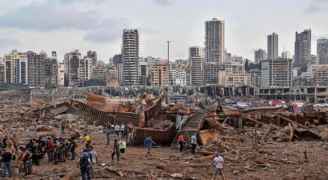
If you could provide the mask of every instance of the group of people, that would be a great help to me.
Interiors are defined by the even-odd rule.
[[[128,136],[128,127],[124,124],[112,124],[110,125],[106,125],[108,126],[104,129],[106,136],[106,144],[108,145],[110,144],[110,140],[112,135],[116,135],[116,139],[120,138],[124,139],[122,138],[127,138]]]
[[[91,180],[91,179],[93,175],[93,166],[97,161],[97,154],[92,145],[91,144],[92,139],[90,135],[85,134],[82,138],[85,144],[85,146],[80,155],[80,159],[79,163],[81,176],[82,180]],[[113,147],[111,155],[112,162],[115,162],[115,158],[118,163],[120,160],[121,154],[125,153],[127,149],[127,145],[125,140],[124,139],[124,131],[115,131],[115,127],[110,126],[105,130],[106,136],[106,144],[109,145],[110,141],[111,135],[115,135],[116,136],[114,140]]]
[[[186,136],[182,133],[177,136],[177,140],[179,147],[180,152],[183,152],[184,149],[188,143],[189,143],[191,147],[191,151],[193,155],[194,154],[196,153],[197,143],[197,134],[192,134],[190,138],[188,140],[187,136]]]
[[[19,173],[24,176],[29,176],[32,172],[32,166],[35,165],[37,166],[40,165],[40,161],[47,156],[48,162],[56,164],[60,162],[65,162],[67,159],[74,160],[76,155],[75,151],[77,146],[74,138],[67,139],[60,137],[47,137],[41,137],[37,139],[31,139],[27,144],[18,146],[17,144],[12,142],[8,144],[8,138],[5,136],[0,144],[1,166],[1,176],[6,177],[12,177],[12,161],[17,160],[18,165],[19,169]]]
[[[30,140],[27,144],[18,146],[14,143],[10,141],[5,137],[0,140],[0,156],[1,168],[0,175],[3,177],[12,177],[12,161],[17,160],[19,168],[19,173],[24,176],[29,176],[32,172],[32,167],[35,165],[40,165],[40,160],[46,157],[49,163],[57,164],[58,163],[76,159],[76,152],[77,146],[76,141],[77,139],[73,137],[69,138],[58,137],[42,137]],[[91,145],[92,137],[85,133],[81,140],[84,142],[85,146],[81,152],[79,163],[82,180],[91,180],[93,172],[93,164],[97,162],[97,154],[93,146]],[[116,131],[115,125],[107,127],[106,136],[108,131],[110,131],[110,136],[115,133],[115,135],[111,157],[113,162],[120,162],[121,154],[126,152],[127,148],[127,145],[124,139],[127,131],[125,126],[117,125],[124,128]],[[179,146],[179,151],[183,152],[186,147],[190,145],[192,154],[196,154],[197,142],[197,134],[193,134],[189,137],[182,133],[177,136],[177,142]],[[224,160],[223,155],[219,153],[215,153],[212,163],[214,170],[212,179],[216,179],[219,175],[224,180],[223,167]],[[151,154],[151,149],[156,144],[150,136],[149,136],[144,139],[144,146],[146,150],[146,157]],[[108,138],[106,144],[110,144],[109,139]]]

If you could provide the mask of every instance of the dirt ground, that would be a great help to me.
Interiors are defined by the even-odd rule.
[[[128,146],[126,153],[122,155],[122,159],[119,163],[111,161],[112,145],[105,145],[105,135],[97,128],[91,126],[89,131],[94,139],[93,145],[98,155],[98,163],[93,165],[94,173],[94,179],[143,180],[152,180],[189,179],[210,180],[213,172],[211,165],[213,151],[219,150],[223,155],[225,159],[224,173],[227,180],[328,180],[328,143],[324,141],[311,141],[277,142],[273,141],[259,142],[255,147],[252,136],[253,128],[246,128],[241,132],[232,128],[225,129],[223,133],[219,135],[218,139],[219,143],[214,143],[204,147],[199,147],[196,155],[192,155],[189,150],[182,153],[178,152],[177,148],[166,147],[154,148],[150,157],[145,157],[145,151],[143,147],[134,147]],[[39,117],[32,113],[27,113],[29,108],[24,106],[6,105],[0,109],[0,124],[3,129],[17,133],[17,140],[30,138],[35,126],[34,124]],[[33,175],[26,177],[17,177],[12,179],[27,180],[77,180],[81,178],[79,176],[78,159],[74,161],[68,161],[54,165],[48,163],[46,159],[43,159],[40,166],[34,166]],[[46,117],[42,121],[38,121],[38,125],[47,125],[56,124],[56,120]],[[81,143],[78,152],[83,145]]]
[[[328,144],[321,142],[298,142],[294,143],[270,143],[260,146],[256,152],[248,146],[239,146],[239,155],[232,152],[224,152],[225,162],[224,174],[227,180],[260,180],[264,179],[281,180],[328,180]],[[154,148],[150,157],[145,157],[145,150],[141,147],[129,147],[119,163],[111,161],[111,155],[112,145],[105,145],[105,138],[103,134],[98,133],[93,135],[94,139],[94,146],[98,155],[98,162],[94,166],[94,179],[156,179],[199,179],[203,180],[210,179],[212,174],[211,160],[213,156],[205,156],[200,153],[193,155],[188,151],[181,153],[175,148],[168,147]],[[33,175],[23,178],[36,180],[43,179],[79,179],[78,161],[69,161],[55,165],[50,165],[44,160],[40,166],[34,167],[34,171]],[[306,151],[308,161],[304,157],[304,151]]]

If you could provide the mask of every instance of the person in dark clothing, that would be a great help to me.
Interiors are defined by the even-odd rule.
[[[11,167],[11,161],[13,157],[12,153],[7,149],[4,149],[6,150],[2,153],[1,158],[1,162],[3,170],[3,172],[2,176],[5,177],[7,176],[10,177],[12,176]]]
[[[114,142],[112,156],[112,161],[114,161],[114,158],[116,154],[117,163],[120,159],[120,153],[119,144],[117,139],[115,139]]]
[[[40,155],[39,146],[34,139],[32,142],[31,152],[32,154],[32,162],[34,165],[38,165],[40,164],[39,161],[40,160],[39,157]]]
[[[33,140],[30,140],[28,144],[26,146],[26,150],[30,151],[31,152],[33,148],[34,144]]]
[[[22,152],[21,158],[20,158],[23,163],[23,167],[24,175],[26,176],[32,174],[32,158],[31,158],[32,156],[30,152],[25,148],[21,148]]]
[[[124,130],[123,135],[126,139],[127,141],[128,137],[128,133],[129,134],[128,130],[128,126],[125,126]]]
[[[81,153],[80,160],[80,169],[82,180],[91,180],[91,170],[92,166],[90,156],[91,158],[91,156],[88,150],[86,149]]]
[[[60,144],[58,148],[58,161],[61,162],[65,162],[65,154],[64,156],[65,148],[65,144],[62,142],[60,142]]]
[[[69,145],[69,149],[71,157],[71,160],[75,160],[76,152],[75,154],[76,144],[73,138],[71,138],[70,141]]]
[[[39,159],[41,160],[44,156],[46,152],[47,143],[46,139],[45,141],[42,137],[40,137],[37,142],[39,146],[39,154],[40,152]]]
[[[70,152],[70,141],[69,140],[65,140],[64,150],[64,154],[65,160],[69,158]]]
[[[109,145],[110,143],[110,137],[113,131],[113,130],[109,124],[105,129],[104,132],[105,130],[106,138],[106,145]]]
[[[55,145],[52,139],[50,138],[48,138],[46,152],[47,152],[48,162],[50,162],[54,161],[54,155]]]
[[[3,141],[2,139],[2,148],[6,148],[7,146],[7,142],[8,138],[7,137],[4,137]]]

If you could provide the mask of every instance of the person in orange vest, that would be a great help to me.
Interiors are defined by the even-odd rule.
[[[177,139],[177,141],[179,145],[180,152],[182,152],[183,151],[184,145],[186,141],[186,139],[184,135],[182,134],[180,134]]]

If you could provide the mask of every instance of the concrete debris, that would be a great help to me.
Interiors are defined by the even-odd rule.
[[[216,132],[218,131],[212,130],[202,130],[200,131],[199,132],[200,142],[202,145],[206,145],[210,143],[212,143],[218,140],[219,136],[220,135]]]
[[[11,100],[15,99],[14,103],[10,103],[6,100],[0,102],[0,140],[7,136],[12,147],[24,145],[31,139],[51,137],[69,138],[74,137],[78,140],[82,134],[89,134],[93,137],[92,144],[96,150],[99,157],[93,165],[93,173],[94,179],[211,179],[212,174],[211,161],[215,153],[219,152],[225,159],[224,173],[227,179],[328,179],[328,160],[324,157],[328,156],[328,110],[325,106],[313,105],[299,102],[271,101],[245,97],[238,99],[211,99],[207,97],[189,97],[188,101],[167,102],[167,94],[163,93],[158,96],[146,93],[137,97],[109,97],[93,93],[84,94],[85,99],[68,99],[60,102],[52,101],[48,102],[41,98],[23,99],[11,92],[5,92]],[[34,173],[27,179],[59,179],[72,180],[79,179],[80,175],[77,165],[79,161],[68,161],[62,164],[54,165],[42,160],[40,166],[36,166]],[[112,146],[112,139],[121,137],[124,131],[111,136],[110,146],[105,144],[105,133],[107,128],[112,125],[126,125],[126,140],[128,145],[119,162],[111,161]],[[185,149],[181,154],[177,149],[177,137],[180,133],[185,136]],[[141,146],[147,137],[151,137],[153,148],[149,156]],[[197,135],[197,141],[196,154],[190,153],[192,135]],[[84,146],[82,140],[77,148],[79,152]],[[13,168],[18,169],[16,163]]]

